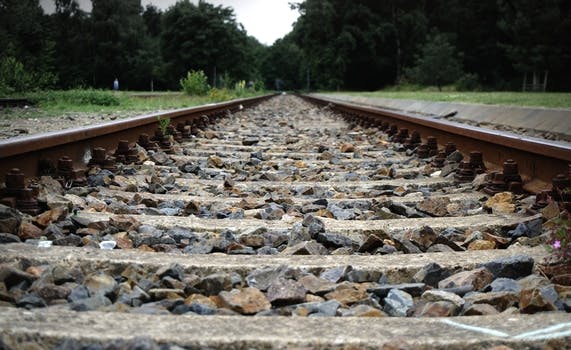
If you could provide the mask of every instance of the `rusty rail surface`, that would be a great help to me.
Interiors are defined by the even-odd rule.
[[[136,142],[140,134],[145,133],[153,135],[158,126],[158,119],[170,118],[173,125],[200,120],[203,116],[207,116],[210,122],[224,115],[228,112],[234,112],[240,109],[249,107],[269,98],[275,95],[266,95],[257,97],[243,99],[176,110],[169,112],[152,114],[101,124],[53,132],[38,134],[12,139],[0,140],[0,170],[0,182],[4,182],[7,171],[13,168],[18,168],[28,176],[37,176],[41,174],[43,167],[54,167],[60,157],[67,156],[73,160],[73,165],[84,167],[91,156],[91,151],[95,148],[100,147],[110,150],[116,148],[120,140],[125,140],[131,143]]]
[[[405,128],[410,132],[415,131],[419,132],[424,143],[430,135],[437,138],[439,146],[444,147],[447,142],[453,142],[458,150],[465,154],[475,151],[481,151],[487,167],[492,170],[500,170],[506,160],[511,159],[517,162],[521,174],[532,184],[529,189],[536,190],[533,186],[541,187],[546,183],[551,183],[552,179],[559,174],[568,174],[571,161],[571,147],[567,144],[554,142],[547,140],[525,137],[510,133],[477,127],[450,121],[423,117],[381,108],[358,105],[306,95],[299,95],[303,98],[317,105],[328,106],[333,110],[344,115],[346,119],[362,123],[378,125],[386,122],[400,129]]]

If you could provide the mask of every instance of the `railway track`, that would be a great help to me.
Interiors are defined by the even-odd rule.
[[[66,142],[81,139],[78,145],[62,142],[62,135],[0,143],[2,163],[27,169],[28,176],[50,171],[54,177],[34,177],[25,188],[19,169],[7,173],[3,202],[30,214],[25,216],[2,206],[2,244],[0,248],[0,345],[8,349],[28,347],[72,349],[98,345],[104,348],[363,348],[406,349],[571,348],[571,291],[569,274],[547,275],[541,264],[545,256],[543,222],[560,213],[556,203],[534,199],[522,191],[539,172],[518,174],[516,163],[505,160],[494,163],[488,152],[471,154],[471,162],[448,143],[448,153],[434,152],[433,142],[404,135],[389,116],[322,101],[320,108],[297,97],[285,95],[263,102],[257,99],[194,109],[168,116],[183,135],[179,142],[154,144],[138,133],[155,133],[157,115],[85,131],[66,132]],[[550,148],[553,168],[568,171],[568,152]],[[97,147],[116,145],[120,138],[140,142],[144,147],[122,142],[114,159]],[[569,179],[561,175],[549,195],[564,195]],[[481,171],[495,165],[504,168],[487,182]],[[85,175],[77,166],[90,155],[92,168]],[[542,178],[530,187],[545,191]],[[122,131],[123,127],[136,125],[145,129]],[[429,153],[420,157],[412,150],[419,148]],[[54,161],[71,150],[75,155]],[[51,147],[45,151],[39,140]]]

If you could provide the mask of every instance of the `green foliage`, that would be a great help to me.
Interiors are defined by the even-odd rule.
[[[90,89],[75,89],[77,90],[59,91],[46,91],[40,92],[30,95],[30,98],[35,102],[41,106],[52,105],[64,105],[83,106],[87,105],[98,106],[116,106],[120,105],[120,101],[118,97],[109,91]]]
[[[44,88],[51,87],[56,82],[56,77],[52,74],[47,72],[43,73],[35,72],[28,69],[19,61],[13,57],[2,57],[0,60],[0,95],[7,95],[15,93],[21,93],[33,91]]]
[[[234,86],[234,92],[236,96],[241,97],[246,95],[248,91],[247,92],[246,86],[246,82],[243,80],[236,82]]]
[[[559,218],[554,219],[554,226],[550,229],[548,231],[549,236],[547,249],[552,253],[548,260],[557,261],[567,261],[571,260],[571,215],[566,211],[561,213]]]
[[[180,80],[180,85],[182,89],[186,94],[191,95],[198,96],[202,96],[207,94],[210,88],[208,84],[208,79],[202,70],[196,71],[192,70],[187,73],[186,77]]]
[[[171,122],[170,118],[166,118],[162,119],[159,117],[157,117],[159,130],[160,130],[162,135],[165,136],[169,135],[168,134],[168,126],[169,126]]]
[[[467,73],[462,76],[455,82],[455,86],[458,91],[476,91],[481,90],[481,88],[477,74],[469,73]]]
[[[462,66],[455,49],[449,42],[445,35],[436,33],[429,37],[426,43],[421,49],[421,55],[417,58],[416,65],[409,70],[408,74],[414,82],[427,85],[436,85],[440,91],[443,85],[452,83],[459,79],[462,74]]]
[[[213,101],[214,102],[220,102],[234,99],[237,97],[232,90],[227,89],[223,88],[221,89],[213,88],[209,91],[208,96],[209,100]]]

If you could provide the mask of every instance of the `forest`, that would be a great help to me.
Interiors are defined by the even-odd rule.
[[[232,8],[214,5],[202,0],[195,3],[183,0],[163,11],[153,6],[142,7],[140,0],[94,0],[91,13],[84,12],[74,0],[55,0],[55,13],[45,14],[38,0],[0,0],[0,96],[42,89],[98,88],[111,89],[114,78],[118,78],[123,90],[180,90],[179,80],[190,70],[203,71],[213,87],[224,87],[242,80],[263,85],[266,89],[303,90],[374,90],[397,85],[435,86],[439,88],[452,84],[459,90],[520,91],[524,80],[534,88],[544,86],[549,91],[571,91],[571,0],[307,0],[293,5],[300,14],[290,33],[270,46],[262,45],[237,22]]]

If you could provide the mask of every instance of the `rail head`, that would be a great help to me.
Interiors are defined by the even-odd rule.
[[[275,94],[271,94],[256,97],[239,99],[187,108],[179,109],[167,112],[146,114],[136,117],[70,129],[31,135],[12,139],[0,140],[0,159],[17,156],[23,154],[48,149],[54,147],[65,145],[73,145],[73,143],[99,137],[142,126],[146,126],[156,124],[158,119],[163,119],[167,118],[174,119],[181,117],[199,116],[205,114],[214,113],[235,108],[241,106],[247,106],[275,96]]]
[[[547,157],[559,159],[563,161],[571,162],[571,144],[530,137],[524,137],[513,133],[483,128],[446,120],[422,117],[408,113],[386,109],[378,107],[357,105],[324,98],[307,95],[299,95],[306,99],[322,105],[331,105],[332,108],[345,112],[351,112],[365,115],[373,117],[387,117],[395,120],[414,124],[460,136],[470,138],[478,142],[486,142],[512,148]]]

